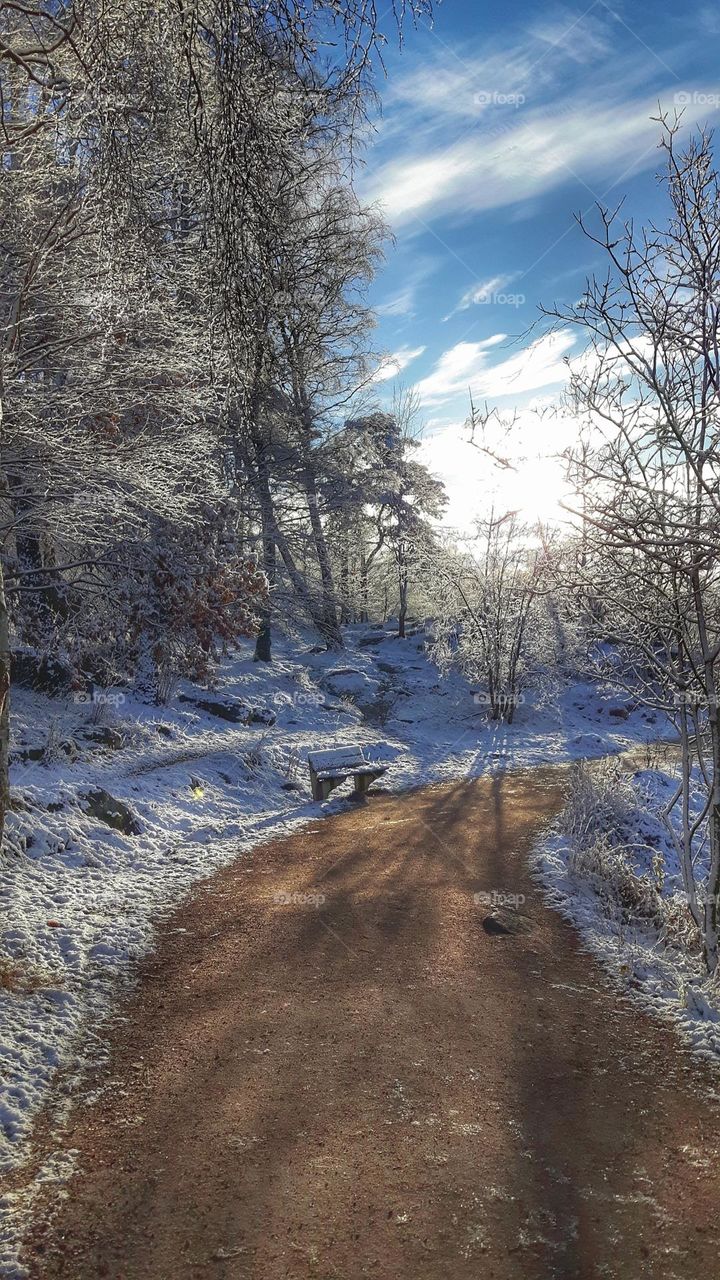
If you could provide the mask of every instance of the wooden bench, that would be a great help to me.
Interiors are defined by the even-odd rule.
[[[331,791],[349,777],[353,777],[355,793],[365,794],[371,783],[380,777],[387,771],[387,767],[369,760],[360,746],[354,746],[309,753],[308,761],[313,800],[327,800]]]

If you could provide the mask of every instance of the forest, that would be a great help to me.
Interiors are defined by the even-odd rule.
[[[381,337],[389,314],[373,299],[396,252],[395,229],[365,176],[376,130],[393,132],[389,62],[417,30],[444,32],[430,0],[4,0],[0,5],[0,1207],[9,1209],[0,1276],[263,1277],[484,1275],[477,1261],[517,1234],[521,1204],[534,1249],[518,1258],[508,1244],[498,1276],[705,1276],[717,1232],[698,1191],[690,1227],[672,1219],[678,1271],[666,1271],[652,1215],[613,1188],[614,1230],[606,1238],[570,1194],[612,1159],[592,1106],[612,1131],[634,1115],[638,1148],[652,1139],[641,1101],[657,1078],[667,1078],[652,1138],[659,1163],[688,1132],[693,1169],[717,1169],[717,1126],[700,1131],[696,1089],[711,1088],[720,1052],[720,182],[711,127],[662,102],[650,121],[662,214],[636,220],[615,190],[574,222],[576,251],[590,255],[582,287],[540,293],[517,360],[518,379],[545,342],[563,341],[563,394],[540,406],[534,431],[562,477],[563,499],[552,517],[535,518],[520,497],[520,410],[472,385],[453,427],[482,479],[470,526],[451,520],[454,486],[430,461],[426,386]],[[215,1023],[198,1021],[229,1081],[222,1102],[177,1061],[195,1061],[185,996],[205,967],[224,974],[224,986],[197,990],[198,1010],[232,999],[230,1021],[295,1089],[307,1079],[309,1111],[336,1125],[319,1142],[342,1170],[356,1141],[359,1197],[388,1192],[390,1228],[375,1225],[375,1208],[361,1211],[344,1188],[336,1211],[300,1115],[281,1118],[276,1084],[239,1069]],[[126,1238],[115,1201],[101,1233],[113,1154],[96,1135],[133,1118],[75,1118],[56,1150],[67,1098],[102,1099],[129,1060],[162,1063],[137,1108],[152,1117],[137,1152],[121,1149],[127,1196],[176,1172]],[[519,1116],[507,1080],[525,1100],[523,1150],[564,1172],[552,1192],[486,1167],[476,1083],[484,1074],[497,1111]],[[531,1096],[547,1084],[547,1107],[561,1126],[563,1081],[575,1070],[554,1041],[538,1049],[547,999],[571,1043],[593,1042],[577,1070],[590,1102],[576,1098],[576,1130],[536,1133]],[[228,1107],[238,1098],[232,1231],[211,1139],[191,1138],[199,1097]],[[100,1151],[68,1209],[53,1205],[37,1171],[62,1150]],[[481,1182],[486,1224],[448,1245],[427,1200],[406,1209],[430,1168],[454,1224],[476,1204],[468,1188]],[[133,1004],[120,1044],[115,1016],[156,960],[169,1013],[157,1043]],[[449,1155],[423,1154],[421,1170],[394,1126],[448,1125]],[[318,804],[317,771],[380,785]],[[230,900],[247,926],[231,961],[215,940],[231,927],[210,899]],[[467,1025],[488,1054],[486,1020],[497,1019],[499,1078],[465,1044]],[[188,1191],[196,1161],[212,1169],[211,1209]],[[504,973],[476,939],[508,938]],[[700,1066],[690,1068],[657,1028],[669,1024]],[[597,1072],[622,1071],[616,1095],[593,1093]],[[456,311],[484,310],[486,286],[465,292]],[[581,1233],[569,1270],[542,1270]],[[522,110],[525,96],[484,94],[493,107]],[[672,1197],[652,1171],[648,1188],[665,1207]],[[296,1135],[303,1173],[295,1169],[284,1125]],[[256,1009],[268,1005],[274,1030],[255,1027]],[[473,1004],[479,971],[493,1004]],[[375,1075],[365,1059],[365,1041],[380,1047]],[[494,274],[497,305],[517,305]],[[186,933],[192,967],[171,950]],[[459,1158],[452,1142],[481,1145]]]

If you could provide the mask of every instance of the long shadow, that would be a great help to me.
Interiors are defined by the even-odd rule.
[[[630,1196],[639,1141],[622,1100],[594,1019],[586,1037],[585,1007],[564,985],[588,988],[595,981],[592,963],[578,953],[570,930],[546,910],[523,862],[529,840],[560,800],[557,776],[547,771],[433,788],[408,798],[388,797],[253,852],[251,858],[214,876],[169,922],[161,948],[146,964],[138,995],[124,1010],[134,1034],[116,1034],[105,1093],[78,1128],[90,1155],[57,1219],[68,1261],[64,1270],[46,1253],[34,1277],[124,1280],[194,1276],[202,1266],[219,1279],[358,1276],[378,1257],[375,1274],[395,1280],[476,1280],[487,1273],[474,1248],[482,1227],[507,1276],[531,1280],[597,1278],[597,1265],[618,1252],[605,1238],[601,1214],[621,1233],[635,1221],[643,1237],[655,1224],[651,1207],[620,1207],[598,1197],[615,1165],[614,1188]],[[530,932],[488,938],[476,893],[524,894]],[[396,1224],[414,1217],[425,1235],[402,1237]],[[598,985],[590,1000],[613,1013],[613,1001]],[[641,1274],[635,1253],[618,1275],[634,1280]],[[623,1043],[635,1044],[631,1029],[623,1024]],[[129,1083],[146,1072],[145,1090]]]

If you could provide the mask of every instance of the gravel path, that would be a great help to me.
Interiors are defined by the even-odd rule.
[[[25,1259],[34,1280],[184,1280],[193,1276],[220,1280],[360,1280],[539,1280],[612,1277],[704,1280],[719,1273],[720,1107],[704,1099],[707,1071],[684,1054],[671,1031],[649,1021],[608,986],[567,925],[545,907],[524,858],[532,839],[561,802],[559,774],[538,770],[371,800],[258,849],[204,883],[169,920],[112,1037],[110,1062],[93,1103],[78,1101],[67,1121],[63,1144],[79,1150],[80,1169],[61,1198],[51,1187],[43,1193]],[[486,895],[517,895],[493,915]]]

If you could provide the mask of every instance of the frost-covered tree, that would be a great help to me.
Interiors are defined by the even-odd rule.
[[[676,722],[682,745],[682,780],[666,814],[680,813],[678,849],[690,911],[701,935],[709,971],[717,969],[720,943],[720,716],[717,702],[720,670],[720,244],[720,186],[709,135],[701,135],[678,151],[677,124],[662,120],[669,216],[665,225],[638,229],[604,208],[599,211],[599,232],[585,231],[607,257],[607,275],[589,280],[579,304],[560,316],[590,338],[586,360],[573,368],[570,392],[572,407],[588,421],[586,441],[571,460],[580,496],[576,510],[583,523],[583,557],[576,569],[578,583],[603,604],[604,624],[616,640],[613,673],[644,700],[669,712]],[[690,817],[691,766],[696,761],[706,798],[701,814]]]
[[[105,602],[124,590],[128,614],[138,617],[150,597],[143,565],[159,567],[176,600],[204,600],[220,638],[258,606],[266,624],[268,610],[247,552],[259,543],[271,580],[277,558],[307,612],[331,641],[337,634],[334,592],[317,489],[316,456],[331,401],[350,392],[360,373],[368,315],[353,294],[376,248],[357,233],[372,222],[353,197],[347,167],[383,36],[375,4],[357,0],[338,6],[331,0],[197,0],[187,5],[143,0],[32,0],[0,7],[0,413],[0,811],[6,804],[11,644],[19,641],[127,670],[132,660],[132,628],[116,627],[116,652],[106,653]],[[197,628],[165,595],[162,645],[181,666],[191,657]],[[224,535],[202,545],[217,562],[199,569],[193,552],[209,511],[226,522]],[[239,513],[246,523],[241,560],[224,558]],[[247,610],[226,580],[235,569],[248,590]],[[412,0],[407,13],[429,12],[427,0]],[[278,430],[288,450],[282,462],[273,434]],[[306,547],[313,546],[315,571],[304,566]],[[93,627],[104,643],[91,656]]]
[[[462,550],[452,546],[433,558],[428,567],[438,620],[436,655],[442,668],[458,668],[477,689],[477,699],[487,704],[491,718],[511,723],[529,687],[539,680],[552,645],[551,622],[547,612],[545,596],[550,582],[551,558],[549,547],[536,531],[521,523],[514,512],[497,515],[492,510],[486,518],[478,521],[474,537],[463,540]]]

